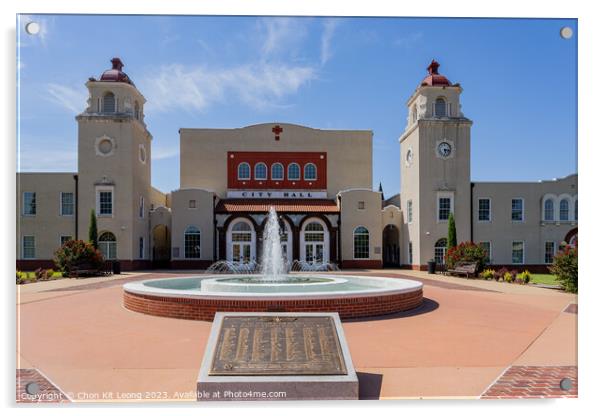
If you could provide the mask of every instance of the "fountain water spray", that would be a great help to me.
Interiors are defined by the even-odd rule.
[[[261,267],[261,271],[265,279],[270,280],[286,279],[287,268],[283,256],[281,243],[280,226],[275,208],[270,206],[268,218],[264,231],[263,238],[263,249]]]

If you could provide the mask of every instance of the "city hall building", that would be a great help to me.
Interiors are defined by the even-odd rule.
[[[372,132],[368,130],[326,130],[279,122],[230,129],[180,128],[180,188],[166,194],[151,185],[152,137],[144,120],[145,98],[122,69],[122,62],[114,57],[112,68],[86,83],[89,93],[87,106],[78,117],[78,171],[66,173],[17,173],[17,269],[52,267],[53,254],[68,238],[87,239],[91,209],[97,217],[99,246],[106,258],[119,260],[123,270],[155,268],[203,269],[219,259],[241,262],[260,261],[263,231],[270,206],[275,208],[281,220],[283,254],[289,262],[297,259],[313,263],[333,262],[344,268],[377,268],[385,266],[424,269],[431,258],[443,264],[449,215],[454,213],[458,241],[474,241],[486,247],[493,265],[534,270],[545,269],[562,243],[575,244],[577,239],[577,175],[542,182],[472,182],[470,173],[471,121],[461,112],[461,87],[439,74],[437,62],[430,63],[427,74],[407,101],[408,113],[405,129],[399,138],[400,166],[391,166],[391,175],[401,175],[400,193],[388,199],[373,189]]]

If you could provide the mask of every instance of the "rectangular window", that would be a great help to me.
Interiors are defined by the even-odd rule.
[[[354,232],[354,259],[369,259],[369,234],[366,232],[360,232]]]
[[[408,264],[411,265],[413,264],[413,246],[412,242],[409,242],[408,245]]]
[[[524,209],[523,204],[524,206],[523,199],[521,198],[516,198],[512,199],[512,210],[511,217],[512,221],[516,221],[519,222],[523,221],[524,217]]]
[[[145,202],[144,197],[141,196],[140,198],[139,205],[139,218],[144,218],[144,210]]]
[[[358,209],[360,210],[364,210],[365,208],[365,201],[358,201]]]
[[[438,200],[438,220],[441,221],[447,221],[451,212],[451,198],[449,197],[439,197]]]
[[[546,241],[545,244],[544,259],[544,263],[549,264],[553,263],[554,258],[556,251],[556,245],[554,241]]]
[[[512,264],[523,264],[524,262],[524,242],[520,241],[513,241],[512,244]]]
[[[113,192],[108,190],[103,190],[98,192],[98,215],[105,215],[109,216],[113,214]]]
[[[35,237],[33,236],[23,236],[23,251],[22,255],[23,259],[34,259],[35,257]]]
[[[491,200],[488,198],[479,198],[478,203],[478,221],[482,221],[487,222],[491,220]]]
[[[408,200],[407,203],[407,217],[408,223],[412,223],[413,217],[413,205],[412,200]]]
[[[196,200],[189,200],[189,208],[191,209],[195,209],[196,207]]]
[[[486,257],[490,260],[488,261],[491,262],[491,242],[487,241],[485,242],[480,242],[479,244],[483,249],[486,253]]]
[[[61,192],[60,199],[60,208],[61,216],[72,216],[74,213],[74,193],[70,192]]]
[[[36,214],[36,193],[34,192],[24,192],[23,195],[23,215],[30,216],[35,216]]]
[[[61,235],[60,238],[60,243],[61,247],[67,242],[71,240],[72,240],[72,236],[68,235]]]
[[[144,239],[145,238],[141,237],[139,239],[139,257],[140,259],[144,259]]]

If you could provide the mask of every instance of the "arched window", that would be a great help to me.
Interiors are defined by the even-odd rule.
[[[307,163],[304,167],[304,179],[307,180],[316,180],[317,178],[317,169],[315,164],[311,163]]]
[[[98,247],[107,261],[108,260],[112,260],[117,258],[117,243],[116,238],[114,234],[110,232],[103,232],[98,239]]]
[[[201,235],[200,231],[197,227],[193,226],[189,226],[185,231],[184,236],[184,250],[185,258],[200,258],[201,252],[201,241],[200,239]]]
[[[437,98],[435,102],[435,117],[445,117],[447,114],[446,103],[445,99],[441,98]]]
[[[244,162],[238,165],[238,180],[249,180],[250,178],[250,166],[248,163]]]
[[[436,264],[441,265],[445,263],[445,256],[446,252],[447,240],[446,238],[441,238],[435,243],[434,252],[434,261],[435,259]]]
[[[354,231],[353,236],[354,240],[353,241],[354,259],[368,259],[370,251],[369,248],[369,233],[368,229],[362,226],[358,226]]]
[[[553,221],[554,219],[554,203],[552,199],[546,199],[544,203],[544,220],[547,221]]]
[[[273,163],[271,167],[271,179],[274,180],[283,180],[284,178],[284,168],[282,164],[280,163]]]
[[[288,165],[288,180],[300,180],[300,168],[299,164],[295,163],[292,163]]]
[[[108,92],[104,95],[103,99],[103,103],[102,112],[105,113],[114,113],[116,110],[116,103],[114,94],[110,92]]]
[[[314,241],[324,241],[324,227],[318,222],[310,222],[305,228],[305,242]]]
[[[559,208],[559,220],[562,221],[568,221],[569,219],[569,203],[568,199],[563,199],[560,201]]]
[[[265,163],[261,162],[256,164],[255,163],[254,172],[254,179],[259,180],[267,180],[267,167]]]
[[[134,110],[134,115],[135,119],[139,120],[140,118],[140,107],[138,101],[135,101]]]

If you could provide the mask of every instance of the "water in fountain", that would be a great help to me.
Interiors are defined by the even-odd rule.
[[[280,226],[275,208],[270,206],[267,224],[264,229],[263,242],[263,248],[261,266],[261,271],[265,280],[271,280],[269,281],[284,279],[287,272],[287,268],[283,256],[281,243]]]

